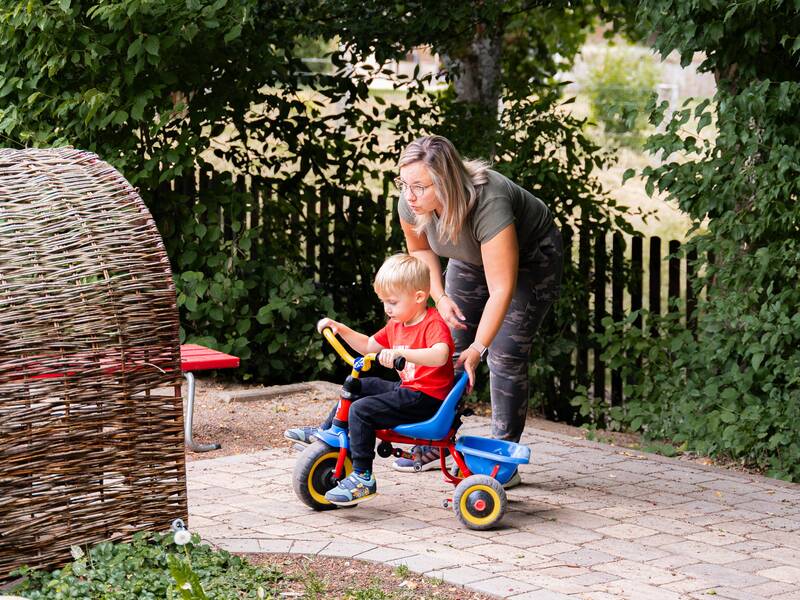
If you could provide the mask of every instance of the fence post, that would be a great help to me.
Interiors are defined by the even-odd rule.
[[[572,373],[573,367],[570,353],[563,358],[559,370],[559,390],[562,401],[567,401],[571,400],[573,391],[572,384]],[[565,265],[571,264],[573,253],[572,243],[573,241],[573,231],[570,227],[566,226],[562,229],[563,245],[563,260]],[[565,335],[569,335],[572,332],[570,326],[564,329]]]
[[[320,273],[327,272],[330,267],[329,253],[330,251],[330,225],[331,221],[330,214],[330,207],[327,195],[323,194],[320,198],[319,203],[319,227],[321,234],[319,241],[319,263]]]
[[[651,315],[660,315],[661,311],[661,237],[655,236],[650,238],[649,275],[649,307]],[[657,331],[654,326],[650,326],[650,332],[652,336],[657,336]]]
[[[680,300],[680,258],[678,255],[681,245],[679,241],[673,240],[668,242],[668,250],[669,254],[668,263],[668,300],[667,311],[674,312],[678,310],[678,304],[671,301],[674,299]]]
[[[623,319],[624,268],[624,254],[625,244],[623,236],[619,231],[613,234],[612,243],[612,318],[615,323],[620,323]],[[612,406],[620,406],[623,402],[623,391],[622,380],[619,369],[614,369],[611,373],[611,402]]]
[[[320,220],[317,211],[317,198],[313,195],[309,194],[305,200],[305,207],[306,225],[305,229],[306,251],[306,263],[309,272],[313,278],[315,278],[317,266],[316,256],[317,238],[319,230],[318,227]]]
[[[262,224],[261,238],[260,242],[262,250],[262,256],[267,256],[272,247],[271,241],[274,213],[280,214],[280,212],[271,210],[270,204],[272,189],[269,184],[262,184],[259,188],[260,212]]]
[[[694,290],[695,279],[694,275],[694,271],[698,256],[696,250],[692,249],[687,254],[686,281],[685,280],[686,294],[686,322],[687,328],[695,335],[697,330],[697,299]]]
[[[589,294],[585,287],[581,287],[581,296],[576,305],[576,384],[588,387],[588,342]],[[590,255],[590,234],[587,224],[582,223],[579,228],[579,250],[578,263],[579,281],[589,282],[591,263]]]
[[[260,199],[259,188],[251,178],[248,191],[250,195],[249,220],[248,228],[252,229],[257,229],[261,226],[260,219]],[[253,259],[258,259],[261,254],[261,237],[252,237],[250,255]]]
[[[643,238],[635,235],[632,239],[632,251],[630,281],[629,287],[631,298],[631,312],[640,311],[642,307],[643,281]],[[642,319],[640,314],[634,321],[634,327],[642,328]]]
[[[632,239],[632,252],[630,281],[631,307],[632,312],[640,311],[643,306],[643,238],[635,235]],[[640,371],[642,364],[642,357],[638,355],[633,356],[626,356],[627,360],[632,361],[636,364],[637,372]],[[643,320],[640,312],[638,313],[632,326],[642,331],[643,327]],[[634,381],[633,376],[629,376],[628,383],[633,385]]]
[[[606,300],[606,278],[607,256],[605,232],[601,230],[595,237],[594,260],[594,335],[600,335],[605,331],[602,321],[606,314],[605,304]],[[602,349],[600,342],[596,341],[593,344],[594,370],[593,379],[594,397],[605,403],[605,365],[601,357]]]

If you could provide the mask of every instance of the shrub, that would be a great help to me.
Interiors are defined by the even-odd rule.
[[[647,124],[646,109],[654,93],[659,77],[659,71],[651,56],[631,46],[617,46],[607,50],[601,63],[589,73],[586,89],[590,102],[590,115],[593,121],[603,126],[605,132],[624,144],[639,144]]]
[[[276,585],[284,578],[279,571],[252,566],[243,559],[227,552],[214,550],[207,545],[199,543],[199,537],[194,535],[191,542],[184,547],[191,552],[191,567],[175,555],[184,551],[173,542],[173,534],[136,533],[130,543],[116,543],[104,542],[95,546],[86,554],[74,550],[75,561],[50,572],[34,570],[23,567],[13,574],[25,577],[24,582],[12,592],[33,600],[60,600],[70,598],[117,600],[136,598],[140,600],[154,600],[207,597],[217,600],[237,600],[247,598],[271,598],[279,596],[280,591]],[[192,572],[197,576],[202,586],[202,592],[187,593],[184,576]],[[178,574],[181,580],[174,579],[170,571]]]

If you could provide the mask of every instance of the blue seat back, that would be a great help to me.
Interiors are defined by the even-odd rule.
[[[458,405],[468,383],[468,376],[465,371],[457,379],[453,387],[434,416],[423,422],[399,425],[392,430],[398,434],[413,438],[434,441],[443,439],[448,433],[453,425]]]

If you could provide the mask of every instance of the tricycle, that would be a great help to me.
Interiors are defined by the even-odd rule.
[[[460,373],[453,387],[434,416],[423,422],[399,425],[393,429],[376,430],[376,437],[381,440],[377,447],[377,454],[382,457],[404,457],[414,460],[414,455],[392,444],[425,445],[440,449],[440,466],[444,479],[456,486],[454,495],[443,502],[445,508],[452,507],[459,521],[469,529],[486,530],[498,524],[506,511],[507,499],[503,484],[509,481],[519,465],[529,463],[530,449],[522,444],[476,436],[455,437],[463,419],[472,412],[464,409],[462,398],[468,382],[467,373]],[[319,511],[338,508],[324,497],[326,493],[353,471],[349,455],[348,418],[350,405],[360,397],[360,375],[370,370],[378,355],[373,353],[352,357],[329,328],[321,332],[339,355],[353,369],[342,386],[333,424],[327,430],[319,430],[314,434],[315,442],[305,448],[295,464],[293,475],[293,487],[298,498],[309,507]],[[394,367],[400,371],[404,368],[405,358],[397,358]],[[449,451],[455,464],[452,471],[448,468],[446,456]]]

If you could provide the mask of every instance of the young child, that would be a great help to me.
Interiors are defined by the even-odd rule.
[[[372,470],[376,440],[375,430],[392,428],[398,425],[423,421],[433,416],[453,385],[454,375],[452,360],[454,345],[449,329],[435,308],[427,308],[430,283],[429,268],[420,260],[407,254],[397,254],[386,260],[376,275],[374,288],[389,319],[387,325],[372,336],[365,335],[329,318],[322,318],[317,325],[318,331],[328,327],[361,355],[380,351],[379,362],[390,369],[395,358],[403,356],[407,366],[399,372],[401,382],[391,382],[375,377],[361,379],[361,397],[351,405],[349,415],[349,434],[353,473],[325,495],[326,499],[335,505],[348,506],[372,498],[376,493],[376,483]],[[289,439],[309,443],[315,428],[303,427],[288,430],[283,434]],[[319,428],[330,428],[336,408]]]

